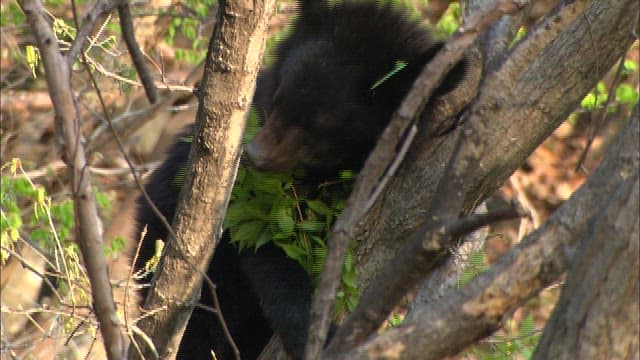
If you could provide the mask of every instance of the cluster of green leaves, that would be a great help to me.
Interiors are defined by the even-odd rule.
[[[77,244],[73,239],[72,234],[74,223],[74,209],[73,201],[67,197],[54,201],[43,186],[34,183],[23,169],[20,159],[14,159],[1,167],[2,186],[0,194],[0,243],[1,247],[0,258],[2,265],[11,256],[17,243],[22,239],[43,250],[53,260],[49,263],[53,271],[59,274],[57,284],[61,293],[70,295],[76,301],[88,302],[89,298],[82,288],[89,288],[80,260],[79,250]],[[124,240],[117,239],[104,249],[105,254],[115,256],[124,246]],[[111,199],[106,194],[96,191],[96,199],[101,210],[108,210],[111,205]],[[74,284],[84,284],[88,286],[78,286]]]
[[[352,172],[344,170],[337,181],[322,184],[319,189],[311,189],[312,196],[307,196],[296,190],[296,181],[304,181],[304,174],[300,172],[262,173],[241,165],[238,171],[231,198],[224,220],[224,229],[230,231],[231,241],[241,251],[256,251],[262,246],[271,242],[283,250],[287,256],[299,263],[311,277],[315,281],[322,270],[327,251],[327,242],[333,223],[344,207],[355,178]],[[336,314],[341,314],[354,308],[357,302],[358,292],[355,284],[356,274],[351,251],[345,257],[342,279],[342,287],[337,296]],[[248,143],[260,129],[257,113],[253,107],[249,113],[242,144]],[[178,191],[184,182],[185,164],[174,176],[173,183]],[[192,142],[191,136],[180,139],[185,142]]]
[[[304,174],[300,172],[291,172],[275,174],[258,172],[241,165],[238,172],[229,207],[226,214],[224,225],[230,231],[232,243],[236,244],[240,250],[254,251],[268,242],[272,242],[279,247],[291,258],[299,263],[315,281],[322,270],[327,251],[327,242],[333,223],[344,207],[356,176],[350,171],[343,171],[337,181],[323,184],[313,191],[296,191],[297,178],[304,180]],[[337,295],[338,299],[336,313],[341,314],[355,307],[358,295],[355,283],[356,274],[351,251],[345,257],[341,289]],[[260,128],[256,110],[252,109],[248,118],[243,142],[247,143],[256,135]],[[307,197],[306,192],[312,193]]]
[[[76,253],[77,249],[74,243],[66,243],[73,226],[73,204],[71,200],[67,199],[57,202],[52,202],[44,187],[33,183],[29,177],[25,175],[19,159],[14,159],[10,162],[2,166],[2,190],[0,198],[1,208],[1,240],[2,248],[1,257],[3,264],[10,254],[6,250],[13,250],[13,245],[24,235],[28,234],[29,238],[44,249],[51,249],[62,248],[63,253]],[[8,168],[10,175],[4,174]],[[17,175],[22,172],[22,176]]]
[[[336,218],[343,209],[353,181],[353,173],[345,172],[340,180],[322,186],[313,197],[300,196],[296,190],[296,179],[305,175],[292,173],[272,174],[261,173],[245,167],[240,167],[225,220],[225,227],[230,230],[232,242],[241,250],[254,251],[270,241],[281,248],[289,257],[297,261],[315,280],[322,270],[327,251],[327,237]],[[343,300],[340,310],[348,310],[354,306],[357,293],[355,286],[355,270],[351,253],[345,259],[343,278],[343,288],[338,297]]]
[[[20,8],[17,3],[13,2],[6,2],[8,3],[3,3],[0,9],[0,27],[4,28],[10,25],[20,25],[25,23],[25,16]]]
[[[449,36],[451,35],[458,29],[462,22],[462,10],[458,2],[452,2],[441,18],[436,26],[437,32],[442,35]]]
[[[609,94],[607,87],[604,82],[600,81],[595,88],[585,96],[581,103],[581,107],[585,110],[590,111],[600,108],[607,102]],[[622,105],[632,105],[638,102],[640,95],[637,89],[631,83],[622,81],[615,89],[615,103]],[[630,59],[625,59],[623,64],[622,77],[625,78],[629,78],[638,72],[638,64],[634,61]],[[608,111],[613,109],[607,109]]]
[[[199,63],[204,59],[206,55],[209,33],[202,33],[201,27],[213,6],[218,2],[215,0],[206,0],[202,1],[190,0],[184,0],[181,5],[189,15],[176,15],[172,17],[165,35],[165,41],[170,45],[174,44],[175,35],[180,34],[190,41],[192,48],[176,48],[175,56],[175,60],[195,64]]]

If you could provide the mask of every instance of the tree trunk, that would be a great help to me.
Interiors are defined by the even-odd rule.
[[[267,26],[275,3],[273,0],[257,1],[241,1],[234,0],[220,3],[215,31],[209,46],[201,88],[195,133],[174,222],[175,231],[165,244],[165,250],[155,273],[153,284],[144,307],[152,313],[140,321],[139,328],[153,341],[160,358],[171,357],[178,349],[183,332],[195,303],[199,297],[202,280],[221,234],[222,221],[229,199],[237,168],[240,152],[241,137],[244,130],[246,115],[265,44]],[[144,345],[142,354],[138,354],[134,348],[130,349],[130,356],[155,357],[154,351]],[[145,343],[138,338],[138,346]],[[197,271],[202,276],[193,276]]]
[[[388,330],[363,344],[354,351],[342,355],[344,359],[402,358],[411,359],[438,359],[456,354],[466,347],[493,333],[514,310],[540,291],[555,282],[574,263],[588,261],[592,268],[590,274],[603,281],[609,268],[619,268],[634,272],[631,276],[615,278],[597,289],[609,289],[617,287],[612,297],[618,297],[610,305],[623,307],[623,309],[607,309],[601,315],[589,314],[600,320],[626,314],[626,324],[616,322],[604,331],[618,337],[618,344],[630,344],[626,354],[633,354],[633,343],[637,347],[638,310],[637,271],[638,168],[640,160],[640,125],[637,110],[630,122],[620,133],[597,170],[547,222],[492,265],[490,270],[479,275],[472,281],[460,289],[450,289],[438,299],[416,308],[402,325]],[[605,254],[606,262],[581,257],[581,240],[601,227],[607,234],[618,233],[624,239],[622,247],[613,245],[609,253],[621,256],[621,263],[613,265],[611,256]],[[588,356],[574,353],[569,359],[599,359],[620,358],[614,353],[612,357]],[[598,219],[605,214],[617,222],[615,227],[610,227]],[[614,343],[599,343],[601,353],[608,352]],[[610,211],[620,202],[625,208],[619,212]],[[540,359],[556,359],[556,354],[545,354]],[[602,210],[593,204],[606,204]],[[584,288],[598,295],[589,285]],[[568,341],[580,343],[580,337]],[[620,220],[615,220],[620,213],[624,213]],[[558,347],[563,348],[563,343],[559,340]],[[593,251],[605,251],[596,247]],[[597,306],[596,311],[604,310]],[[625,248],[631,242],[635,244]],[[552,333],[549,338],[555,340]]]
[[[513,47],[504,61],[492,72],[484,74],[478,96],[462,116],[464,123],[457,131],[473,133],[476,139],[482,139],[486,152],[482,154],[477,171],[465,181],[462,191],[466,199],[463,212],[472,208],[494,192],[566,118],[579,102],[623,55],[634,40],[632,33],[637,23],[638,2],[633,0],[597,1],[573,1],[555,9],[555,14],[540,22],[520,43]],[[391,260],[410,234],[432,214],[427,214],[427,209],[433,198],[455,144],[455,135],[435,138],[418,137],[396,175],[390,182],[385,192],[370,211],[362,227],[367,231],[357,237],[356,256],[359,288],[365,289],[383,264]],[[463,147],[474,147],[468,142]]]
[[[546,326],[541,340],[534,355],[534,359],[638,359],[639,355],[638,324],[640,304],[640,260],[638,256],[640,250],[639,187],[640,187],[637,167],[635,173],[618,186],[611,198],[604,203],[595,205],[601,208],[592,223],[575,256],[575,261],[568,274],[559,300]],[[637,127],[638,106],[635,115]]]

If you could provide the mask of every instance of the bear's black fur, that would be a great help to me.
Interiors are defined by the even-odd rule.
[[[391,116],[423,67],[441,47],[418,22],[409,20],[407,14],[397,7],[357,1],[348,1],[332,6],[320,1],[301,1],[301,9],[290,36],[277,47],[275,64],[260,73],[253,102],[265,118],[264,125],[256,137],[245,148],[246,155],[256,169],[266,171],[284,171],[297,166],[303,168],[308,177],[303,183],[316,185],[319,179],[328,180],[342,170],[359,170]],[[250,250],[239,253],[229,242],[229,235],[225,234],[215,252],[208,274],[216,285],[221,308],[230,331],[244,359],[256,358],[275,330],[289,354],[296,359],[302,357],[306,340],[312,289],[310,280],[304,270],[273,244],[266,244],[256,251]],[[218,359],[234,358],[216,317],[197,307],[191,316],[178,353],[180,359],[211,359],[210,351],[214,350]],[[173,219],[178,193],[174,180],[187,158],[190,142],[178,141],[170,150],[167,158],[151,177],[146,187],[150,197],[168,220]],[[147,230],[135,268],[139,270],[154,253],[154,239],[166,239],[168,233],[141,197],[138,201],[138,234],[146,224]],[[445,93],[455,87],[464,74],[464,63],[457,65],[435,94]],[[398,62],[406,63],[405,67],[382,82],[377,83],[392,71]],[[209,290],[203,287],[201,302],[212,307]]]

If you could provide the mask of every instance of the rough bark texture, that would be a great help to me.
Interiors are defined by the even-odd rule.
[[[382,198],[378,201],[361,227],[364,233],[359,235],[356,253],[360,288],[365,289],[376,276],[384,264],[392,260],[411,233],[426,220],[449,215],[450,205],[441,197],[443,190],[450,194],[449,203],[462,198],[458,210],[464,213],[498,188],[527,157],[568,115],[585,95],[623,55],[634,39],[633,31],[636,27],[638,3],[630,0],[611,1],[606,3],[586,0],[562,3],[502,59],[496,61],[495,68],[485,75],[478,96],[462,116],[463,124],[450,136],[433,139],[423,136],[417,139],[407,159]],[[476,306],[480,313],[467,308],[473,321],[465,324],[464,319],[459,319],[460,328],[438,316],[444,311],[435,305],[432,317],[401,329],[407,337],[412,336],[412,341],[401,343],[388,342],[363,349],[356,355],[365,357],[385,357],[422,358],[427,354],[432,358],[453,354],[494,331],[504,315],[533,295],[568,267],[552,268],[550,272],[542,271],[536,279],[530,278],[531,269],[510,273],[505,281],[525,285],[509,295],[505,301],[490,301],[495,295],[488,291]],[[454,169],[443,182],[445,166],[454,151],[455,141],[460,136],[464,137]],[[542,259],[543,263],[553,267],[554,259]],[[351,359],[355,352],[344,356]],[[427,337],[431,345],[424,345]]]
[[[545,287],[550,285],[575,262],[576,282],[567,289],[577,309],[560,308],[559,312],[567,311],[570,320],[559,323],[572,325],[559,327],[560,337],[565,328],[576,330],[582,325],[583,333],[569,330],[568,338],[556,339],[553,329],[548,339],[553,342],[554,353],[544,351],[538,359],[583,359],[633,358],[637,351],[638,305],[638,168],[640,164],[640,125],[637,113],[611,146],[601,165],[588,180],[540,229],[528,236],[515,248],[496,262],[489,271],[481,274],[468,285],[459,290],[453,289],[441,297],[442,301],[431,302],[418,309],[399,327],[391,329],[363,344],[354,351],[342,355],[341,359],[438,359],[455,354],[496,330],[507,315]],[[593,241],[582,241],[593,233],[603,240],[600,247]],[[611,244],[609,238],[616,231],[622,241]],[[601,209],[593,204],[605,204]],[[576,250],[583,247],[587,253]],[[601,251],[602,256],[592,255]],[[580,346],[586,351],[577,351]],[[567,349],[565,344],[574,345]],[[539,346],[545,346],[544,340]]]
[[[496,190],[526,158],[566,117],[583,97],[624,53],[633,40],[632,31],[635,26],[638,3],[630,0],[605,2],[576,1],[556,9],[555,15],[548,17],[529,33],[527,37],[514,47],[508,57],[494,72],[486,74],[476,99],[464,116],[465,124],[458,130],[474,133],[488,145],[474,176],[468,179],[462,189],[466,199],[465,211]],[[359,288],[365,288],[377,272],[381,265],[390,260],[408,237],[428,216],[426,208],[432,200],[454,146],[454,136],[435,138],[418,138],[403,165],[383,196],[374,206],[362,227],[367,230],[358,237],[356,253]]]
[[[597,205],[599,211],[593,220],[575,255],[576,261],[571,268],[565,282],[562,293],[551,317],[547,323],[541,340],[534,355],[534,359],[637,359],[639,355],[638,331],[640,302],[640,259],[638,255],[640,250],[639,185],[637,165],[631,172],[630,177],[619,185],[610,199]],[[636,107],[634,125],[637,129],[626,129],[637,137],[638,115],[638,107]],[[636,142],[636,157],[639,150]]]
[[[183,330],[199,294],[202,278],[194,269],[194,265],[202,273],[207,267],[221,233],[222,220],[235,176],[240,152],[240,142],[245,122],[245,113],[250,102],[265,43],[267,25],[274,6],[274,1],[233,1],[221,2],[213,38],[210,43],[200,95],[200,104],[196,121],[196,129],[181,199],[178,205],[174,226],[177,239],[172,236],[167,243],[154,280],[154,285],[145,304],[146,309],[158,312],[140,321],[140,328],[152,339],[161,357],[166,358],[177,350]],[[152,358],[152,352],[145,347],[145,358]]]

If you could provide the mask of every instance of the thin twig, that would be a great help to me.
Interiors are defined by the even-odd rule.
[[[608,96],[597,120],[590,124],[588,137],[586,146],[582,152],[576,166],[575,171],[583,169],[584,162],[596,136],[598,131],[605,123],[609,107],[611,104],[612,100],[615,96],[615,91],[621,79],[621,75],[623,71],[625,59],[622,58],[616,71],[613,81],[610,86]],[[597,101],[598,92],[596,89],[595,94],[595,106],[597,106]],[[597,55],[596,57],[596,67],[597,65]]]

